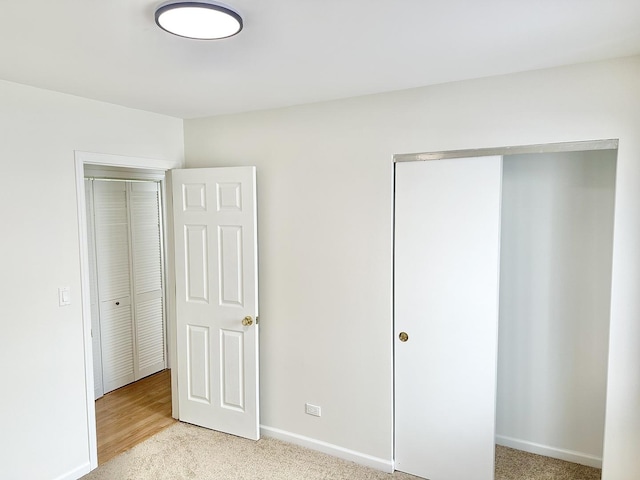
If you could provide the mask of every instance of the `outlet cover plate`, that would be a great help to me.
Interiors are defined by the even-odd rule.
[[[322,407],[307,403],[305,405],[305,413],[314,416],[320,417],[321,415],[321,408]]]

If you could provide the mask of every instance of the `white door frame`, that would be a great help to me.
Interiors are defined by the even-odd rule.
[[[82,318],[84,350],[85,392],[90,470],[97,468],[98,464],[94,388],[91,324],[91,316],[88,247],[86,207],[86,202],[84,186],[84,165],[89,164],[116,167],[161,170],[165,171],[175,168],[183,168],[183,162],[166,160],[74,151],[75,161],[77,205],[81,284]],[[167,340],[170,359],[175,358],[175,331],[174,300],[173,296],[174,292],[172,276],[173,268],[173,261],[171,255],[165,255],[166,307],[168,330]],[[167,221],[167,207],[166,202],[167,196],[163,193],[164,237],[165,253],[172,251],[172,240],[166,234],[169,228]],[[175,413],[177,406],[177,389],[174,384],[177,380],[172,374],[172,398]]]

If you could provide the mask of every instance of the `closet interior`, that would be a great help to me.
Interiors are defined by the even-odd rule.
[[[600,468],[602,462],[606,392],[616,164],[616,149],[557,153],[509,155],[503,157],[500,263],[498,364],[496,424],[496,441],[500,445]]]
[[[161,175],[151,173],[121,172],[117,170],[106,170],[89,166],[85,170],[85,190],[86,196],[90,273],[95,398],[166,368],[166,329],[163,266]]]

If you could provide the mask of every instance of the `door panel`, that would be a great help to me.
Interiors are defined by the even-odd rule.
[[[396,172],[394,297],[395,361],[396,469],[432,480],[492,479],[494,474],[494,442],[498,313],[501,156],[416,162],[396,163]],[[400,332],[408,333],[408,341],[399,340]]]
[[[211,405],[211,376],[208,368],[212,364],[210,344],[210,327],[193,325],[186,325],[187,330],[186,361],[186,370],[187,400]]]
[[[94,184],[96,244],[97,264],[98,262],[99,296],[102,302],[130,295],[131,288],[130,279],[129,225],[126,195],[126,184],[122,182],[95,181]]]
[[[198,302],[208,304],[210,287],[209,286],[209,255],[208,248],[209,244],[207,226],[205,225],[184,225],[185,287],[186,301],[191,303]]]
[[[166,368],[165,345],[164,292],[162,281],[162,252],[159,184],[155,182],[128,182],[130,211],[132,263],[134,310],[135,350],[134,363],[136,381]]]
[[[258,314],[257,294],[256,179],[255,166],[224,168],[175,170],[172,174],[176,260],[176,292],[179,417],[183,421],[253,439],[259,438],[258,378],[258,326],[255,321]],[[244,317],[251,317],[251,324],[243,325]]]
[[[218,226],[218,237],[219,251],[218,249],[219,283],[220,287],[219,298],[221,305],[234,306],[242,307],[244,302],[243,295],[243,250],[242,227],[238,226]]]
[[[129,224],[126,189],[126,182],[94,181],[94,197],[97,269],[100,324],[102,348],[103,384],[105,393],[135,381],[134,368],[133,316],[131,303],[130,261],[129,238]]]
[[[222,378],[221,385],[221,404],[223,408],[235,410],[240,412],[244,411],[244,396],[243,387],[245,382],[243,365],[244,353],[243,349],[244,345],[244,332],[220,330],[220,344],[221,348],[220,357],[220,373]]]
[[[137,350],[137,370],[136,379],[140,379],[164,369],[165,367],[164,327],[163,314],[164,310],[162,297],[158,296],[153,291],[150,295],[139,295],[135,307],[136,344]]]
[[[133,359],[132,311],[129,296],[118,298],[109,301],[102,301],[100,307],[100,317],[103,361],[103,372],[104,394],[135,381]]]

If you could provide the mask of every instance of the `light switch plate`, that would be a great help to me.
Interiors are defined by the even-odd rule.
[[[59,300],[59,306],[64,306],[69,305],[71,304],[70,295],[70,287],[60,287],[58,288]]]

